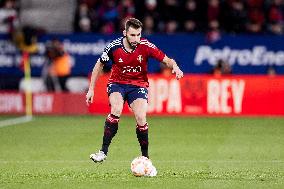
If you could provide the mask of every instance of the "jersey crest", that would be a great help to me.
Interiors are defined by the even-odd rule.
[[[138,55],[137,60],[141,63],[142,63],[143,59],[142,55]]]

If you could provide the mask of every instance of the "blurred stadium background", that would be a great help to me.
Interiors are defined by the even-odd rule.
[[[127,188],[282,188],[284,184],[284,75],[284,0],[278,0],[33,0],[0,0],[0,188],[84,188],[88,187]],[[150,87],[149,92],[149,122],[151,129],[151,157],[159,172],[158,178],[152,179],[139,179],[131,176],[129,170],[130,161],[139,153],[134,131],[134,120],[129,109],[125,106],[118,137],[114,141],[108,162],[101,165],[94,165],[88,161],[88,155],[99,147],[103,130],[104,117],[109,111],[106,93],[106,84],[111,65],[106,65],[97,85],[94,103],[88,108],[85,103],[85,94],[89,84],[89,77],[95,63],[106,45],[122,33],[124,20],[130,17],[136,17],[144,23],[143,35],[179,63],[186,76],[180,81],[176,81],[168,69],[151,59],[148,66]]]

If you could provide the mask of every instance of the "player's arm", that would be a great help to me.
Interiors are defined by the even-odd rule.
[[[100,60],[100,58],[95,65],[92,72],[91,79],[88,91],[86,95],[86,101],[87,105],[88,105],[93,102],[94,92],[94,88],[97,80],[99,76],[102,71],[104,65]]]
[[[178,80],[182,78],[183,77],[183,73],[178,66],[175,60],[170,58],[165,55],[162,61],[162,63],[166,65],[167,67],[172,68],[172,73],[175,73],[176,77],[177,80],[178,78]]]

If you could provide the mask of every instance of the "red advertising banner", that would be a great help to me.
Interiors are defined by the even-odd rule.
[[[208,75],[187,75],[179,81],[172,76],[168,77],[157,75],[149,75],[149,81],[150,85],[149,89],[148,110],[149,115],[178,115],[233,116],[243,115],[248,116],[264,116],[268,115],[279,116],[284,116],[284,76],[278,76],[273,77],[265,76],[243,76],[215,77]],[[107,95],[106,88],[108,76],[104,75],[99,78],[95,91],[94,103],[87,107],[85,101],[85,94],[61,93],[39,93],[33,94],[33,114],[85,114],[89,113],[98,114],[108,114],[110,110]],[[24,113],[25,109],[24,95],[20,93],[0,92],[0,114],[19,113]],[[131,110],[125,102],[123,114],[130,114]]]
[[[88,109],[85,102],[85,94],[59,93],[34,93],[33,96],[33,102],[32,109],[34,114],[56,114],[54,115],[63,114],[88,114]],[[25,114],[25,99],[23,93],[7,92],[0,92],[0,114]]]
[[[158,75],[149,75],[149,81],[150,85],[149,90],[149,98],[148,113],[156,115],[228,115],[232,116],[239,115],[284,115],[284,76],[279,76],[272,77],[266,76],[243,76],[213,77],[209,75],[187,75],[178,82],[174,77],[165,77]],[[109,106],[106,92],[107,76],[102,76],[99,80],[95,90],[95,94],[94,103],[89,107],[89,111],[96,114],[109,113]],[[123,112],[127,114],[131,112],[131,111],[126,103]]]

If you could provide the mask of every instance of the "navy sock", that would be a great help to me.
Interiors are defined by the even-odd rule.
[[[111,143],[112,139],[115,135],[117,133],[118,127],[119,117],[112,114],[109,114],[105,122],[104,132],[103,141],[102,147],[101,150],[102,151],[107,155],[109,146]]]
[[[148,137],[148,124],[146,123],[145,125],[141,126],[140,127],[137,123],[136,130],[136,132],[137,138],[139,142],[141,149],[142,156],[144,156],[148,158],[149,158],[148,153],[148,144],[149,146]]]

